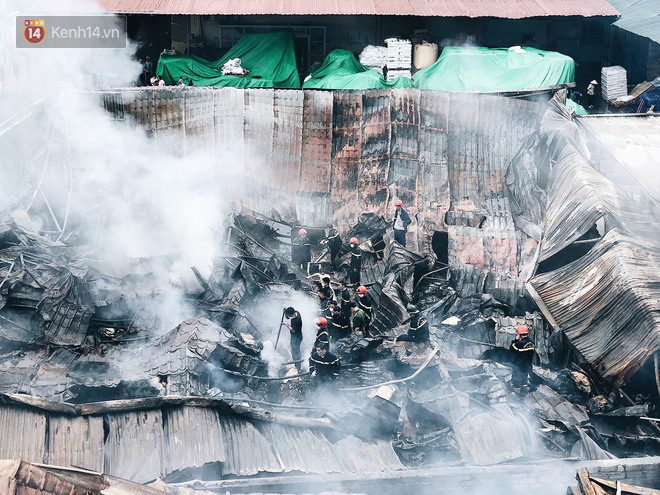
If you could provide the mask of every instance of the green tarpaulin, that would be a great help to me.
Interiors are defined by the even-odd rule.
[[[417,72],[413,78],[414,86],[423,89],[458,92],[501,92],[537,88],[574,82],[575,68],[573,59],[560,53],[544,51],[533,48],[523,47],[524,53],[511,49],[491,49],[479,47],[445,47],[439,59],[432,65]]]
[[[356,60],[352,52],[348,50],[336,49],[329,53],[321,67],[311,74],[311,78],[302,84],[304,89],[349,89],[358,90],[382,88],[396,88],[412,86],[411,80],[403,77],[399,77],[389,82],[377,71],[366,67]]]
[[[278,32],[274,33],[244,35],[235,46],[231,48],[227,54],[218,61],[212,62],[190,55],[161,55],[157,67],[157,75],[162,76],[167,84],[175,84],[180,77],[192,80],[194,86],[300,88],[300,83],[296,63],[293,34],[289,32]],[[251,72],[244,77],[222,75],[222,67],[229,60],[240,57],[242,67]]]

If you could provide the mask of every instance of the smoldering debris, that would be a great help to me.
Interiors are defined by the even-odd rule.
[[[594,459],[658,452],[660,433],[649,417],[656,403],[643,394],[635,401],[622,390],[613,388],[589,370],[539,312],[521,311],[486,294],[462,298],[442,265],[390,241],[383,220],[368,215],[353,231],[373,240],[362,245],[364,260],[361,274],[374,303],[369,337],[355,331],[331,343],[343,366],[339,380],[329,388],[318,389],[306,370],[309,353],[317,334],[311,323],[320,314],[316,294],[321,282],[290,261],[291,224],[244,209],[232,215],[221,237],[226,246],[208,277],[193,269],[198,288],[180,294],[193,316],[172,328],[158,316],[170,296],[156,292],[147,264],[142,265],[143,276],[110,277],[92,266],[89,246],[51,241],[12,222],[3,226],[0,272],[2,282],[0,390],[79,404],[100,400],[179,396],[193,396],[223,399],[273,412],[283,408],[301,421],[322,417],[340,435],[351,435],[365,442],[389,442],[404,466],[491,465],[523,459],[569,458],[577,456]],[[512,364],[508,348],[518,325],[526,325],[538,347],[531,384],[520,392],[512,389]],[[277,327],[286,306],[294,306],[304,317],[302,362],[293,361],[287,327]],[[416,303],[431,326],[429,343],[394,343],[393,338],[407,331],[410,317],[406,307]],[[334,267],[327,262],[324,246],[312,248],[319,272],[330,273],[332,292],[341,301],[339,282],[347,280],[348,250]]]

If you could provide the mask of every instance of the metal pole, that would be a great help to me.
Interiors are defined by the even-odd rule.
[[[279,340],[281,332],[281,328],[283,324],[286,309],[283,309],[283,311],[280,324],[278,329],[278,333],[276,341],[274,348],[277,349],[277,347]]]

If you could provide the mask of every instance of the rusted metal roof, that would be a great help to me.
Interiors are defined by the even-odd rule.
[[[600,376],[617,384],[621,384],[637,372],[647,359],[660,349],[660,276],[657,268],[660,264],[660,249],[656,243],[636,241],[614,228],[606,234],[585,256],[555,271],[539,275],[532,279],[531,283],[559,327],[575,347]]]
[[[604,0],[593,0],[586,2],[577,2],[573,0],[482,0],[477,2],[468,0],[377,0],[370,2],[355,0],[323,0],[314,2],[297,0],[259,1],[224,0],[220,2],[211,0],[100,0],[100,5],[109,11],[123,13],[164,14],[228,15],[390,15],[437,17],[490,17],[518,19],[532,17],[557,16],[618,16],[617,10]]]

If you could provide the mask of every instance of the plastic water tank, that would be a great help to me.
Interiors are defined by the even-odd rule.
[[[436,62],[438,58],[438,46],[434,43],[423,42],[423,43],[415,45],[414,50],[414,57],[413,61],[414,65],[418,70],[429,66]]]

